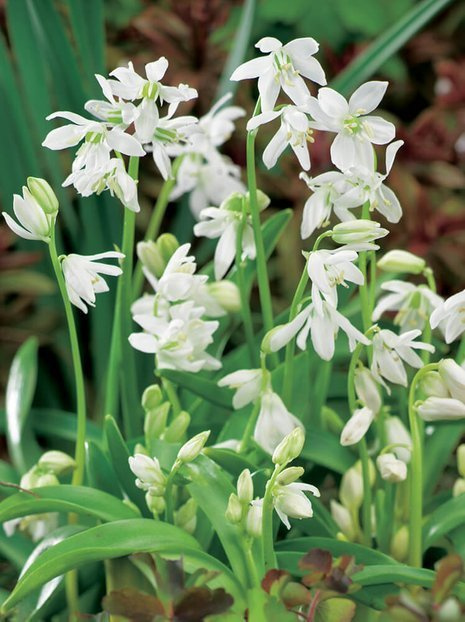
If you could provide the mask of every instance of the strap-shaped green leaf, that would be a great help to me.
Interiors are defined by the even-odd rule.
[[[465,495],[460,495],[442,504],[429,516],[424,525],[423,530],[423,549],[426,550],[442,537],[457,528],[464,525],[465,521]]]

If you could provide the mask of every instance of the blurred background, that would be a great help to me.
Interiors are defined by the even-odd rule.
[[[182,112],[205,113],[222,93],[238,86],[227,81],[233,67],[254,55],[253,44],[263,36],[274,36],[285,42],[297,37],[312,36],[321,44],[318,56],[330,81],[347,95],[366,79],[387,79],[390,83],[382,114],[394,121],[405,144],[387,182],[399,196],[405,215],[385,241],[384,248],[401,247],[426,257],[436,271],[440,292],[445,296],[465,288],[465,3],[459,0],[323,0],[115,0],[0,0],[0,198],[2,210],[11,211],[12,194],[20,191],[28,175],[44,177],[55,187],[61,201],[61,248],[83,254],[111,249],[121,238],[121,208],[110,196],[82,199],[60,187],[74,154],[48,151],[39,146],[52,126],[44,117],[57,109],[82,113],[85,100],[100,96],[94,73],[106,73],[131,59],[137,69],[163,55],[170,60],[167,83],[185,82],[197,89],[200,97]],[[61,307],[44,246],[15,238],[2,223],[0,229],[0,393],[4,389],[9,363],[18,346],[31,334],[37,334],[42,344],[37,403],[70,408],[68,348]],[[285,308],[302,269],[301,242],[299,232],[302,209],[309,191],[300,178],[296,158],[287,154],[270,173],[259,164],[259,186],[272,197],[271,212],[292,206],[295,214],[270,264],[276,309]],[[90,394],[97,392],[103,378],[111,326],[113,292],[101,297],[87,318],[79,314]],[[142,164],[140,187],[142,209],[137,226],[141,238],[162,181],[148,158]],[[193,220],[185,199],[170,206],[163,228],[174,232],[182,242],[191,240]],[[245,118],[226,148],[227,153],[238,165],[245,165]],[[330,168],[328,145],[322,139],[312,145],[313,175]],[[253,81],[241,83],[234,100],[251,114],[256,96]],[[257,146],[260,153],[274,129],[265,126],[258,135]],[[195,246],[201,263],[210,259],[211,245]],[[350,69],[362,58],[367,59],[358,79]]]

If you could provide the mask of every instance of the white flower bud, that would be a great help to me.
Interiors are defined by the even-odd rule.
[[[129,458],[129,464],[130,468],[137,478],[136,483],[137,486],[144,490],[150,490],[154,495],[156,490],[161,489],[163,492],[166,482],[166,478],[162,471],[158,460],[154,457],[153,459],[148,456],[139,453]]]
[[[44,473],[46,474],[39,475],[39,476],[36,483],[36,487],[52,486],[56,486],[60,484],[60,483],[58,479],[54,474],[50,473]]]
[[[345,507],[352,511],[358,511],[362,503],[363,497],[363,482],[361,473],[354,467],[351,467],[343,476],[341,482],[339,492],[339,496],[342,503]]]
[[[330,500],[330,506],[331,514],[334,520],[337,524],[346,538],[351,541],[355,539],[356,534],[352,519],[351,514],[347,508],[341,504],[334,500]]]
[[[153,514],[158,515],[165,511],[166,505],[164,498],[161,496],[153,494],[151,491],[148,491],[145,496],[145,500],[148,507]]]
[[[234,282],[227,280],[221,280],[207,284],[208,292],[219,304],[226,312],[233,313],[238,313],[241,309],[240,291],[238,287]]]
[[[345,221],[337,224],[333,227],[332,240],[338,244],[343,244],[370,243],[376,239],[384,237],[390,232],[387,229],[381,228],[380,224],[374,221],[363,219],[353,219],[355,220]]]
[[[184,437],[187,430],[190,424],[191,419],[189,414],[185,411],[181,411],[172,421],[166,430],[163,437],[165,441],[170,442],[178,442]]]
[[[305,433],[302,427],[299,426],[293,429],[279,444],[274,451],[272,457],[273,464],[283,465],[290,462],[299,456],[303,448],[305,440]]]
[[[426,265],[425,260],[409,252],[401,250],[392,250],[385,254],[377,263],[378,268],[387,272],[401,272],[409,274],[420,274],[425,269]]]
[[[35,465],[21,477],[20,483],[20,487],[27,490],[36,487],[38,484],[38,480],[40,476],[40,469],[39,471]]]
[[[463,618],[463,611],[460,603],[454,596],[450,596],[440,605],[437,618],[438,622],[460,622]]]
[[[399,459],[406,463],[410,462],[411,452],[409,448],[412,446],[411,435],[399,417],[393,416],[387,418],[385,422],[385,427],[387,443],[389,445],[405,445],[408,447],[394,447],[393,452]]]
[[[174,514],[174,521],[175,525],[183,529],[189,533],[193,534],[195,532],[197,521],[197,503],[193,498],[189,498],[187,502],[182,505]]]
[[[406,560],[408,555],[409,541],[409,531],[407,526],[403,524],[397,531],[392,538],[391,542],[390,549],[391,554],[397,561],[402,562]]]
[[[145,411],[149,411],[154,409],[158,407],[163,401],[163,397],[161,389],[159,385],[155,384],[147,387],[143,392],[141,402],[142,406]]]
[[[376,416],[382,406],[382,402],[378,385],[374,379],[372,372],[367,368],[363,366],[356,369],[354,380],[355,390],[358,398],[364,406],[368,407]]]
[[[196,459],[203,449],[207,441],[210,434],[209,430],[200,433],[196,435],[189,440],[183,445],[179,451],[177,456],[177,460],[185,463],[190,462]]]
[[[452,359],[448,358],[440,361],[438,370],[441,378],[447,387],[452,397],[465,403],[465,370]]]
[[[340,442],[342,446],[349,446],[357,443],[364,437],[370,426],[374,418],[374,413],[369,408],[365,407],[355,411],[350,419],[348,420],[341,433]]]
[[[59,475],[68,470],[76,468],[76,464],[74,459],[65,453],[57,450],[52,450],[44,453],[38,461],[38,466],[46,470],[50,471],[55,475]]]
[[[457,466],[458,471],[461,477],[465,478],[465,444],[460,444],[457,448],[456,452]]]
[[[13,209],[16,217],[20,224],[13,219],[8,213],[2,212],[8,226],[15,234],[26,239],[33,240],[41,240],[49,244],[52,227],[54,224],[56,212],[52,213],[46,213],[25,185],[22,190],[23,196],[14,194]]]
[[[379,471],[381,475],[382,479],[393,483],[397,483],[403,481],[407,478],[407,465],[402,461],[396,458],[396,456],[392,453],[386,453],[378,456],[376,462]]]
[[[244,469],[241,473],[237,481],[237,494],[238,498],[241,503],[248,504],[252,501],[253,497],[254,488],[252,478],[249,469]]]
[[[463,478],[458,478],[454,483],[452,490],[452,497],[456,497],[460,495],[465,494],[465,479]]]
[[[425,421],[431,422],[445,420],[453,420],[465,418],[465,404],[457,399],[449,398],[443,398],[429,397],[417,407],[417,414]]]
[[[243,507],[236,494],[231,492],[225,514],[226,519],[233,524],[238,524],[242,519]]]
[[[51,186],[44,179],[32,177],[27,177],[27,185],[31,194],[45,213],[53,215],[57,213],[59,208],[59,202]]]
[[[373,486],[375,482],[376,478],[376,469],[374,464],[372,460],[368,458],[368,472],[369,482],[370,486]],[[361,460],[356,460],[358,461],[355,463],[353,468],[354,468],[361,476],[363,472]]]
[[[148,445],[150,445],[150,441],[156,438],[160,438],[165,430],[170,407],[169,402],[165,402],[160,406],[147,412],[144,422],[144,434]]]
[[[423,391],[427,397],[442,397],[444,398],[449,397],[449,393],[448,389],[446,385],[442,379],[440,374],[436,371],[428,371],[423,377],[421,383],[421,387]]]
[[[283,521],[281,514],[291,518],[301,519],[305,518],[309,518],[313,516],[313,510],[311,502],[302,491],[303,484],[292,483],[285,486],[280,486],[278,487],[274,496],[274,506]],[[315,489],[318,494],[315,496],[319,496],[319,491]]]
[[[245,525],[247,534],[254,538],[259,538],[262,534],[262,523],[263,515],[262,500],[258,499],[254,501],[253,500],[247,514]]]
[[[304,468],[295,466],[293,467],[289,467],[285,469],[278,475],[276,479],[276,483],[284,486],[294,482],[301,477],[304,473]]]

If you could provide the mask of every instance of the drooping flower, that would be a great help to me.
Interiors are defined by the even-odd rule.
[[[303,428],[302,422],[288,411],[280,397],[269,388],[262,395],[260,409],[254,432],[254,440],[259,445],[267,452],[272,454],[276,448],[281,442],[294,428],[299,427]]]
[[[96,294],[105,292],[109,290],[107,283],[99,274],[114,276],[118,276],[123,272],[119,266],[110,265],[97,261],[100,259],[124,259],[123,253],[112,251],[102,253],[91,255],[85,255],[71,254],[66,256],[62,261],[61,266],[65,280],[66,289],[70,302],[86,313],[88,309],[86,305],[95,306]]]
[[[402,332],[409,330],[423,330],[426,323],[432,312],[443,302],[442,298],[425,285],[415,285],[405,281],[394,280],[381,283],[381,289],[392,293],[381,298],[373,311],[372,321],[377,322],[385,311],[397,311],[393,324],[399,325]]]
[[[349,446],[358,443],[366,434],[374,418],[374,412],[367,407],[363,407],[363,408],[355,410],[350,419],[348,420],[341,433],[340,442],[342,446]]]
[[[447,358],[440,361],[438,369],[439,375],[446,386],[451,396],[452,397],[465,403],[465,369],[462,367],[451,358]]]
[[[440,326],[444,334],[446,343],[450,343],[458,338],[465,330],[465,289],[447,299],[432,312],[430,319],[430,324],[433,329]]]
[[[393,452],[399,459],[406,463],[410,462],[412,441],[410,434],[406,427],[400,418],[396,416],[386,417],[385,424],[386,440],[388,445],[394,445]]]
[[[283,486],[278,485],[272,492],[274,507],[280,519],[287,528],[291,528],[289,518],[301,519],[306,518],[311,518],[313,515],[312,503],[304,493],[305,490],[317,497],[321,496],[319,490],[314,485],[298,482],[294,482]]]
[[[395,137],[395,125],[379,117],[369,115],[379,104],[387,88],[388,82],[371,81],[361,85],[352,95],[348,103],[343,96],[333,89],[326,87],[319,89],[317,98],[311,97],[308,102],[311,113],[316,122],[312,125],[316,129],[333,132],[337,134],[331,146],[331,160],[340,170],[345,171],[351,167],[363,166],[370,171],[374,170],[374,154],[372,144],[387,144]]]
[[[398,272],[410,274],[421,274],[424,270],[426,266],[426,261],[422,258],[417,256],[410,252],[398,249],[395,249],[388,252],[377,261],[377,267],[386,272]]]
[[[262,111],[271,111],[274,107],[281,88],[297,106],[303,104],[310,94],[302,76],[322,85],[326,84],[325,74],[320,64],[313,56],[319,50],[319,44],[311,37],[296,39],[284,45],[277,39],[273,37],[264,37],[256,44],[257,48],[268,56],[253,59],[242,64],[233,73],[230,79],[236,81],[258,77],[258,88],[261,100]]]
[[[233,397],[233,406],[236,410],[243,407],[259,398],[263,390],[265,384],[262,369],[244,369],[233,372],[223,377],[217,384],[221,387],[228,387],[236,391]]]
[[[457,399],[452,398],[434,397],[429,397],[417,407],[417,414],[425,421],[430,422],[447,420],[451,421],[465,418],[465,403]]]
[[[407,466],[405,462],[399,459],[392,453],[385,453],[378,456],[376,460],[376,463],[382,479],[392,483],[396,483],[407,480]]]
[[[354,384],[357,397],[362,404],[362,405],[367,407],[376,415],[379,411],[382,405],[382,400],[380,394],[378,385],[371,371],[367,367],[361,366],[356,369],[354,376]]]
[[[6,212],[1,212],[9,228],[17,235],[23,238],[31,240],[40,240],[48,243],[50,240],[51,230],[57,213],[46,213],[25,185],[22,189],[23,196],[15,194],[13,201],[13,211],[20,224],[19,224]]]

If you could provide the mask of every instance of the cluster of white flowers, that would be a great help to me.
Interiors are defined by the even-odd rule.
[[[439,362],[437,371],[431,371],[426,374],[423,380],[423,388],[426,395],[426,400],[418,403],[417,408],[418,415],[426,421],[452,420],[465,418],[465,369],[452,359],[447,358]]]

